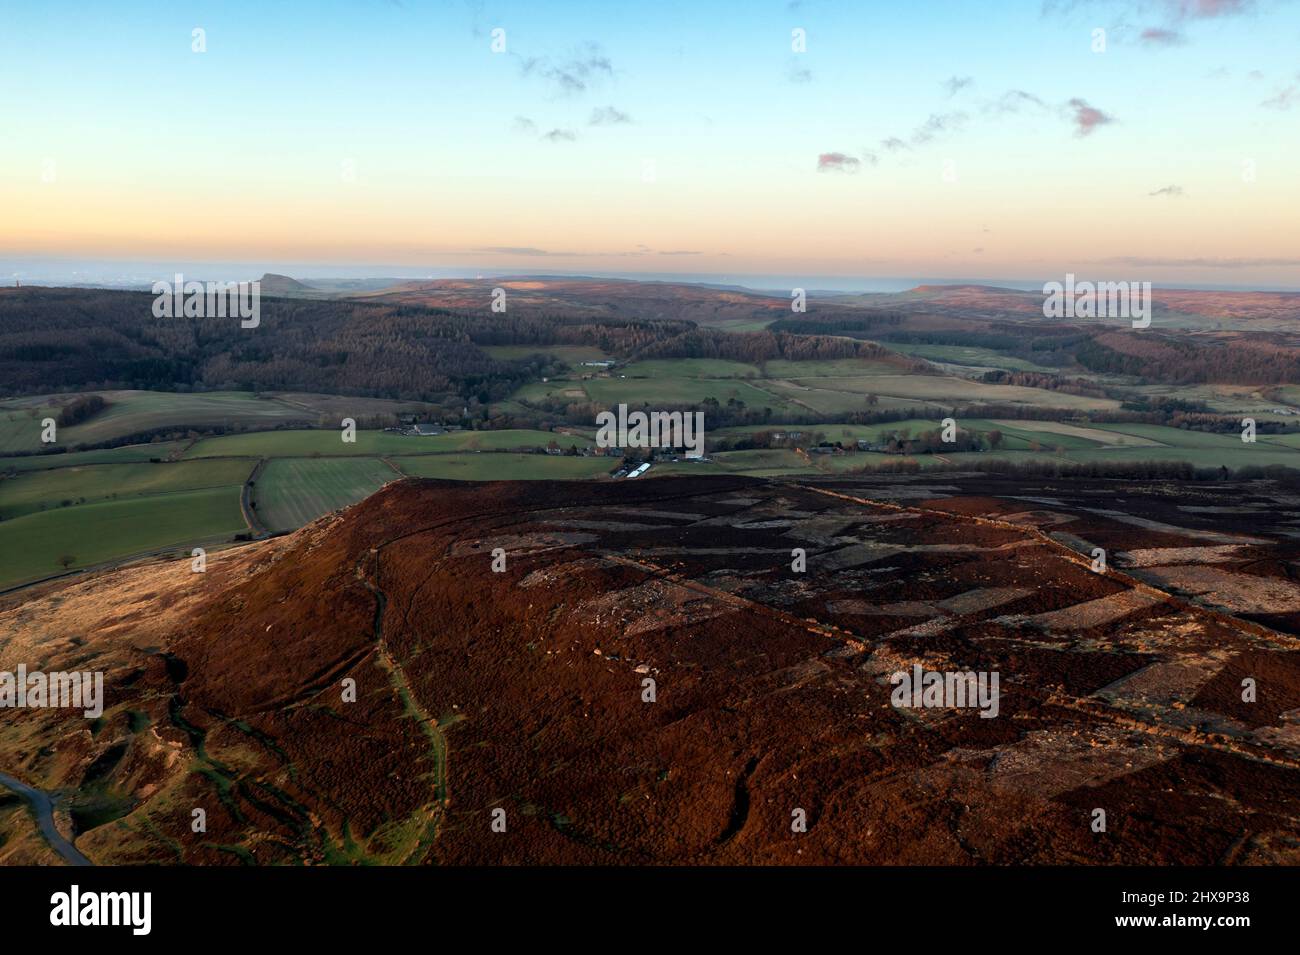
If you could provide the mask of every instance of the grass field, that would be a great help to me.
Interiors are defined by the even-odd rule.
[[[245,529],[239,506],[240,488],[258,458],[267,459],[252,496],[261,522],[275,530],[291,530],[339,507],[356,502],[400,475],[458,480],[603,480],[618,464],[612,459],[515,453],[555,442],[562,448],[592,446],[591,427],[584,436],[529,430],[455,433],[433,437],[410,437],[373,430],[358,432],[356,443],[344,444],[337,428],[266,430],[101,450],[4,458],[5,453],[39,448],[40,420],[69,395],[0,400],[0,544],[0,585],[56,574],[65,555],[73,569],[162,548],[229,539]],[[750,408],[772,408],[774,422],[814,411],[826,415],[891,409],[901,415],[961,404],[992,403],[1087,410],[1116,407],[1117,402],[1017,386],[991,385],[960,376],[977,367],[1037,367],[976,348],[921,345],[906,351],[961,367],[956,375],[908,374],[895,363],[847,359],[822,362],[769,361],[761,365],[711,359],[647,360],[609,377],[581,378],[581,361],[606,358],[597,347],[489,347],[498,358],[514,358],[543,351],[571,364],[572,379],[526,384],[505,405],[544,399],[659,407],[736,399]],[[1300,433],[1259,436],[1256,444],[1242,444],[1238,433],[1214,434],[1151,425],[1013,420],[958,419],[961,430],[1003,433],[999,451],[921,455],[913,458],[921,468],[1005,461],[1188,461],[1200,467],[1300,464]],[[318,395],[229,392],[185,395],[112,391],[109,409],[80,425],[61,430],[59,448],[162,428],[273,428],[286,422],[318,423],[380,411],[420,410],[419,404]],[[646,477],[715,473],[793,478],[847,472],[904,459],[873,452],[805,456],[786,449],[716,452],[708,463],[657,463]],[[867,425],[779,423],[709,432],[709,436],[793,429],[851,446],[861,438],[877,444],[896,430],[916,435],[941,427],[938,416]],[[1174,391],[1221,408],[1278,406],[1282,397],[1265,398],[1262,389],[1215,385]],[[1283,397],[1300,400],[1294,387]]]
[[[1100,423],[1092,426],[1099,430],[1146,438],[1168,447],[1188,449],[1224,449],[1229,450],[1240,449],[1243,445],[1239,434],[1221,434],[1189,430],[1156,425],[1122,423],[1116,424]]]
[[[873,394],[939,403],[1010,403],[1041,407],[1092,409],[1118,408],[1119,402],[1112,399],[1095,398],[1020,386],[987,384],[966,379],[940,376],[908,375],[896,374],[856,377],[828,377],[792,379],[796,385],[859,394]]]
[[[891,350],[940,363],[986,369],[1000,369],[1016,371],[1035,371],[1047,373],[1057,373],[1059,369],[1037,364],[1021,358],[1003,354],[992,349],[968,346],[897,343],[884,343]]]
[[[762,382],[764,387],[806,411],[810,410],[821,415],[834,415],[866,411],[879,411],[888,410],[902,412],[925,407],[927,402],[914,399],[875,395],[876,401],[872,403],[868,394],[837,390],[822,385],[819,379],[803,379],[801,383],[775,379]]]
[[[717,359],[668,359],[641,361],[628,366],[619,372],[629,378],[701,378],[712,379],[735,378],[757,378],[763,375],[756,365]]]
[[[508,345],[480,346],[482,350],[492,357],[502,360],[516,360],[523,359],[539,354],[554,358],[567,363],[575,370],[582,367],[582,362],[611,360],[611,356],[594,346],[562,346]]]
[[[29,514],[0,522],[0,587],[61,573],[65,569],[60,558],[71,558],[68,567],[74,569],[153,550],[211,540],[227,540],[246,529],[239,505],[240,487],[232,487],[187,491],[82,505]],[[178,572],[189,573],[188,560]]]
[[[250,459],[221,459],[216,461],[184,462],[169,464],[130,463],[78,466],[39,471],[24,472],[13,478],[0,479],[0,518],[6,519],[33,512],[61,507],[73,507],[105,500],[132,498],[212,487],[241,486],[255,463]]]
[[[749,473],[756,471],[797,470],[815,473],[815,469],[809,465],[808,460],[791,450],[783,449],[757,449],[720,453],[712,456],[711,462],[727,471]]]
[[[1255,444],[1244,444],[1236,434],[1214,434],[1147,424],[1097,424],[1086,426],[1046,421],[959,419],[958,428],[984,434],[997,429],[1004,435],[998,452],[951,453],[938,455],[950,461],[1026,460],[1095,461],[1187,461],[1198,467],[1239,467],[1281,465],[1300,468],[1300,434],[1260,435]],[[848,445],[860,439],[878,443],[897,431],[913,436],[939,428],[939,420],[911,419],[875,425],[831,424],[799,427],[809,445],[818,433],[828,441]],[[839,458],[813,458],[814,465],[820,469],[843,470],[859,466],[876,455],[860,453]],[[781,426],[728,428],[718,434],[737,437],[762,431],[792,430]],[[935,463],[935,455],[920,455],[915,458],[925,467]],[[715,455],[715,460],[724,461],[736,451]],[[883,456],[897,461],[899,456]]]
[[[1075,439],[1075,443],[1063,445],[1069,447],[1109,446],[1125,447],[1157,446],[1161,443],[1149,437],[1059,422],[1037,421],[1030,422],[1002,419],[991,422],[993,426],[1006,430],[1042,435],[1058,444],[1067,439]]]
[[[146,462],[156,459],[163,460],[184,448],[185,442],[180,441],[160,442],[130,445],[117,448],[88,451],[29,455],[18,457],[0,458],[0,473],[10,470],[24,471],[96,464]]]
[[[724,404],[733,397],[751,408],[770,407],[777,416],[813,412],[824,415],[836,415],[873,408],[877,410],[972,403],[991,403],[1086,410],[1118,408],[1118,401],[1021,386],[988,384],[973,380],[964,367],[959,375],[907,373],[896,363],[867,359],[840,359],[821,361],[770,360],[759,366],[739,362],[694,358],[640,361],[622,370],[618,376],[527,383],[497,408],[547,401],[575,402],[588,401],[608,407],[621,403],[671,406],[700,403],[709,398]],[[988,363],[986,367],[1053,371],[1019,359],[1003,358],[986,349],[932,346],[949,350],[948,357]]]
[[[763,370],[765,376],[772,379],[787,379],[817,377],[874,377],[884,375],[896,375],[901,372],[897,365],[870,359],[836,359],[821,361],[805,361],[771,360],[764,363]]]
[[[746,382],[736,379],[651,378],[636,379],[608,378],[584,382],[587,394],[597,403],[611,407],[621,403],[632,405],[675,405],[699,403],[710,397],[722,404],[733,398],[752,408],[771,407],[774,412],[796,410],[796,406],[780,397],[759,389]]]
[[[0,401],[0,455],[24,451],[38,450],[43,446],[41,440],[42,420],[47,416],[56,417],[57,407],[38,401],[26,403],[21,401]]]
[[[82,423],[57,430],[57,445],[71,449],[159,429],[272,428],[292,423],[317,424],[322,417],[339,419],[383,412],[418,411],[429,406],[422,403],[304,393],[272,393],[264,395],[248,392],[172,393],[144,391],[95,391],[109,403],[107,408]],[[53,415],[60,403],[74,396],[54,395],[0,401],[0,455],[40,449],[40,420],[47,415]]]
[[[470,431],[423,437],[408,436],[380,431],[357,431],[355,443],[343,443],[341,431],[323,430],[262,432],[206,438],[199,441],[183,456],[187,459],[223,456],[308,457],[315,455],[373,456],[418,454],[436,452],[544,447],[553,439],[563,448],[591,446],[592,442],[579,436],[532,430]]]
[[[470,453],[398,458],[392,459],[407,476],[468,481],[503,480],[576,480],[600,477],[617,466],[617,459],[600,457],[579,457],[526,454],[492,453],[477,454]]]
[[[290,530],[304,525],[328,512],[363,499],[387,482],[400,477],[382,461],[372,458],[295,459],[285,458],[270,461],[259,476],[252,496],[259,520],[272,530]]]

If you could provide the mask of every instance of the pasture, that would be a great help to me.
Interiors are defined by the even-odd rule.
[[[284,458],[270,461],[258,476],[252,496],[259,521],[272,530],[291,530],[311,522],[325,513],[360,501],[389,481],[398,479],[400,475],[382,461],[372,458],[331,458],[314,459]]]
[[[227,540],[247,529],[239,507],[240,487],[228,486],[106,501],[31,513],[0,521],[0,587],[160,549]],[[188,560],[178,572],[189,572]]]
[[[213,487],[240,486],[250,473],[254,462],[250,459],[221,459],[216,461],[184,462],[165,464],[129,463],[76,466],[39,471],[27,471],[10,478],[0,479],[0,518],[7,519],[31,512],[63,507],[73,507],[96,502],[167,494]]]

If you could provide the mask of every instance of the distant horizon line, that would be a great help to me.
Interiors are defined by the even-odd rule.
[[[1059,281],[1062,276],[1054,273],[1041,280],[985,276],[796,274],[791,272],[651,272],[449,267],[423,267],[375,265],[345,265],[299,262],[249,263],[195,260],[171,261],[92,259],[64,259],[49,257],[0,257],[0,285],[12,287],[15,281],[50,287],[136,288],[172,278],[177,271],[197,281],[253,281],[267,274],[281,275],[309,285],[311,281],[426,281],[527,278],[616,280],[634,282],[736,287],[756,292],[785,292],[794,287],[822,293],[896,293],[922,286],[981,286],[1022,291],[1041,291],[1044,282]],[[1300,292],[1300,283],[1152,282],[1155,289],[1239,292]],[[1076,269],[1079,280],[1108,281],[1118,276],[1118,269],[1105,276]]]

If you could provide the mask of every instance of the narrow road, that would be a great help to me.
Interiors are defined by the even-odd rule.
[[[39,829],[49,845],[70,865],[83,866],[94,865],[91,861],[79,852],[72,843],[63,837],[54,824],[53,815],[53,802],[45,792],[35,789],[4,773],[0,773],[0,784],[15,792],[27,802],[36,818]]]

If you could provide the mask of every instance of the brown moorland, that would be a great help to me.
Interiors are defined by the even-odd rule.
[[[18,710],[0,726],[0,770],[57,796],[59,824],[94,863],[716,864],[1300,863],[1300,619],[1289,598],[1298,591],[1300,498],[1269,481],[1199,485],[988,478],[947,474],[791,483],[720,477],[588,484],[403,481],[293,534],[213,555],[206,574],[191,574],[188,560],[124,568],[0,604],[0,667],[104,670],[108,705],[98,722],[61,710]],[[969,708],[895,706],[888,677],[912,668],[999,673],[997,717]],[[33,853],[21,813],[6,812],[0,826]],[[1214,602],[1253,592],[1260,598],[1244,612]],[[1191,566],[1214,585],[1178,591]],[[1092,547],[1108,549],[1107,572],[1092,570]],[[1256,681],[1256,703],[1242,700],[1242,680]],[[206,832],[192,831],[194,809],[206,811]],[[1095,809],[1106,811],[1106,832],[1092,831]],[[793,550],[806,552],[806,571],[792,570]],[[494,810],[504,810],[505,832],[493,831]],[[808,831],[791,830],[800,809]]]

